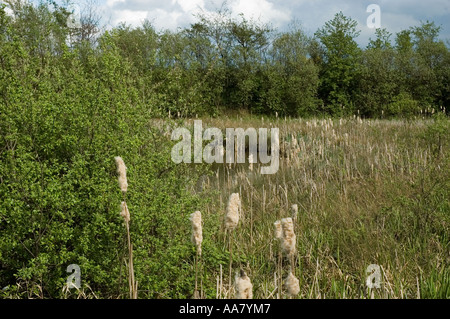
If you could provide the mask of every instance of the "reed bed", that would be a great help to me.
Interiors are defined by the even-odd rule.
[[[444,234],[435,229],[449,230],[448,212],[442,212],[446,199],[431,199],[437,191],[448,193],[449,168],[447,148],[438,156],[433,153],[431,145],[420,137],[430,123],[426,120],[367,120],[356,117],[345,119],[248,119],[232,118],[203,120],[207,125],[221,128],[232,127],[278,127],[280,131],[280,168],[275,175],[259,175],[260,163],[230,164],[218,164],[212,167],[214,174],[204,179],[202,191],[216,192],[217,196],[206,210],[225,214],[225,230],[233,232],[234,250],[228,245],[230,254],[229,275],[231,283],[232,258],[239,259],[239,265],[248,267],[252,272],[254,298],[418,298],[417,292],[430,283],[431,272],[442,274],[434,285],[447,284],[448,268],[450,260]],[[369,291],[365,285],[366,269],[369,264],[379,264],[382,270],[382,284],[380,289]],[[239,215],[239,228],[230,213],[230,194],[238,193],[244,214]],[[217,291],[231,289],[224,287],[222,268],[212,275],[217,279]],[[217,293],[218,298],[232,295]],[[219,240],[220,236],[212,234],[213,238]]]

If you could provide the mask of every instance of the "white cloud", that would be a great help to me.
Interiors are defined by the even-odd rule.
[[[391,13],[387,12],[381,15],[381,27],[386,28],[389,32],[394,33],[398,32],[402,30],[407,29],[410,27],[419,25],[420,21],[414,18],[412,15],[396,13]]]
[[[113,25],[117,25],[120,23],[125,22],[125,23],[135,27],[141,25],[143,21],[147,18],[148,13],[147,11],[125,10],[121,10],[117,12],[115,12],[113,19]]]
[[[197,12],[202,9],[204,9],[205,5],[203,0],[178,0],[174,1],[177,2],[184,12],[185,13],[193,13]]]
[[[236,0],[238,1],[233,1],[230,5],[233,14],[236,15],[243,13],[245,17],[249,18],[258,19],[266,23],[270,22],[276,26],[280,26],[282,24],[287,22],[291,19],[291,15],[288,10],[280,10],[275,7],[274,3],[266,0]]]
[[[125,22],[134,26],[139,24],[140,21],[146,18],[153,22],[157,29],[168,29],[175,30],[179,27],[186,27],[189,23],[194,22],[194,15],[200,12],[207,13],[214,13],[208,9],[209,4],[205,3],[205,0],[173,0],[164,2],[153,0],[106,0],[106,7],[107,11],[111,12],[112,20],[112,24],[115,25],[120,22]],[[278,27],[282,24],[287,22],[291,19],[291,15],[288,9],[277,9],[273,2],[266,0],[235,0],[229,2],[229,7],[233,16],[243,13],[247,18],[260,19],[263,23],[271,22],[274,26]]]
[[[148,12],[147,19],[151,21],[154,26],[157,30],[162,30],[167,29],[175,31],[178,26],[178,20],[183,14],[183,13],[176,11],[169,12],[165,10],[156,9]]]

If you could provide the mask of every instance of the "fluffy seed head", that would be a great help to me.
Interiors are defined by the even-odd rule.
[[[201,255],[201,246],[203,238],[202,235],[202,222],[201,213],[200,211],[196,211],[190,215],[190,219],[192,227],[192,234],[191,239],[192,243],[196,246],[198,254]]]
[[[275,235],[276,239],[281,239],[282,237],[282,229],[281,222],[282,221],[278,220],[274,223],[275,229]]]
[[[225,218],[225,227],[227,230],[231,230],[235,229],[238,224],[239,220],[239,212],[241,205],[239,194],[240,193],[232,193],[229,199]]]
[[[253,294],[252,289],[253,287],[249,277],[247,275],[244,271],[241,271],[241,276],[236,276],[235,279],[235,292],[236,290],[235,298],[238,299],[251,299],[253,298]]]
[[[115,157],[115,159],[117,167],[117,171],[119,175],[118,179],[119,185],[120,188],[122,192],[126,192],[127,190],[128,185],[127,182],[126,171],[127,169],[123,160],[120,156]]]
[[[124,218],[125,222],[129,222],[130,220],[130,214],[125,201],[124,200],[121,204],[121,211],[120,215]]]
[[[294,255],[296,251],[296,234],[295,236],[292,218],[283,218],[282,220],[281,218],[282,230],[282,240],[281,247],[284,253],[289,257]]]
[[[295,297],[293,296],[297,296],[300,291],[299,282],[299,280],[290,272],[285,282],[285,287],[289,295]]]

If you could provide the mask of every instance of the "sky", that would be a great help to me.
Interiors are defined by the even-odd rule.
[[[361,32],[357,40],[360,45],[366,45],[370,37],[374,37],[375,28],[369,28],[366,21],[373,12],[367,12],[367,7],[371,4],[379,5],[381,27],[394,34],[412,26],[419,26],[420,22],[428,20],[433,21],[442,28],[440,38],[450,42],[450,0],[370,0],[366,1],[350,0],[228,0],[227,4],[233,16],[237,17],[239,13],[243,13],[246,17],[270,24],[279,31],[287,30],[290,23],[294,20],[300,23],[304,31],[311,35],[326,22],[330,20],[340,11],[358,22],[358,28]],[[175,31],[179,28],[187,27],[195,21],[195,14],[215,12],[222,4],[224,0],[71,0],[81,4],[87,1],[95,3],[98,12],[103,18],[103,22],[108,29],[118,25],[121,21],[132,26],[139,26],[146,18],[159,30],[169,29]]]

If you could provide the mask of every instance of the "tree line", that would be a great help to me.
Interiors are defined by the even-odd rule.
[[[84,11],[79,24],[69,23],[73,17],[69,8],[50,1],[36,5],[20,0],[8,0],[11,15],[5,14],[5,5],[1,10],[1,36],[3,72],[7,72],[4,61],[8,59],[7,46],[20,47],[23,57],[34,68],[33,72],[24,74],[24,81],[29,81],[50,67],[64,73],[68,72],[67,68],[81,68],[86,76],[112,82],[111,91],[125,83],[132,87],[136,98],[132,103],[145,103],[154,116],[191,116],[205,114],[215,116],[229,110],[244,109],[254,114],[274,114],[294,116],[346,116],[356,114],[367,117],[406,116],[443,111],[449,105],[450,55],[448,47],[439,37],[440,27],[428,21],[393,35],[387,29],[377,29],[365,48],[359,47],[356,40],[360,33],[356,21],[340,12],[309,37],[297,24],[292,23],[288,31],[280,32],[268,25],[241,15],[234,19],[225,5],[213,14],[199,14],[190,26],[175,32],[167,30],[159,31],[147,20],[138,28],[123,24],[106,31],[101,31],[99,16],[92,7]],[[109,55],[113,57],[110,67],[119,67],[125,70],[120,79],[108,79],[107,67],[98,71],[91,65]],[[5,99],[7,94],[4,85],[1,93]]]

